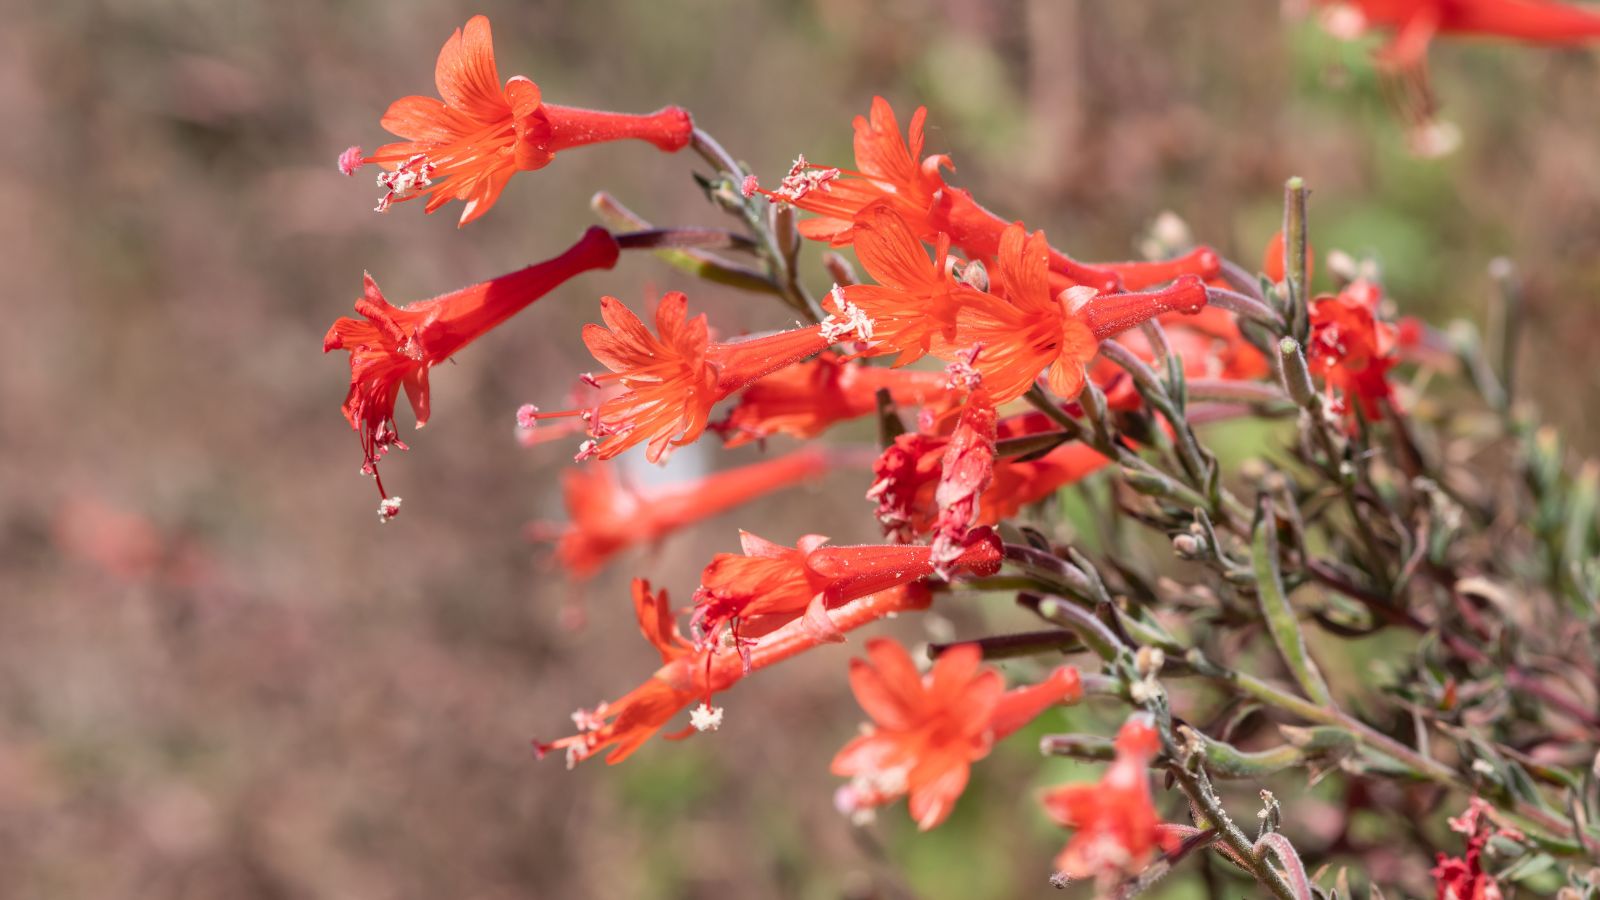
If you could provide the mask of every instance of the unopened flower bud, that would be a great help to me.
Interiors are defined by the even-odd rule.
[[[1175,553],[1181,558],[1188,560],[1200,558],[1204,553],[1206,544],[1203,539],[1191,534],[1180,534],[1172,538],[1172,545]]]

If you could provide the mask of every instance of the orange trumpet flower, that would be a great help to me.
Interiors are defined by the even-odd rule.
[[[1144,713],[1128,719],[1115,740],[1116,757],[1097,784],[1072,784],[1053,789],[1043,798],[1047,813],[1060,824],[1077,831],[1054,863],[1069,878],[1115,878],[1140,872],[1159,848],[1170,852],[1180,840],[1177,833],[1163,828],[1152,803],[1148,766],[1160,750],[1160,738]]]
[[[564,750],[569,768],[609,747],[606,763],[619,764],[664,727],[675,716],[699,700],[700,704],[692,713],[690,727],[666,737],[677,740],[700,730],[713,730],[720,724],[723,711],[710,705],[714,695],[728,690],[750,673],[788,659],[828,641],[798,620],[744,644],[738,649],[719,645],[699,646],[687,640],[677,628],[665,590],[652,595],[648,581],[633,580],[633,601],[642,633],[661,655],[663,664],[648,680],[618,700],[573,715],[579,733],[548,743],[534,742],[535,750],[541,757],[552,750]],[[932,598],[924,586],[912,583],[852,600],[830,613],[834,627],[841,633],[852,631],[885,617],[927,608]]]
[[[351,384],[342,409],[351,426],[360,432],[363,451],[363,473],[373,475],[384,503],[380,508],[380,521],[397,514],[399,498],[389,498],[378,475],[378,462],[391,446],[404,449],[394,423],[394,406],[402,386],[411,403],[419,428],[425,426],[430,414],[429,370],[557,287],[582,272],[613,267],[620,250],[607,230],[593,226],[569,249],[553,259],[427,300],[396,308],[387,301],[370,275],[364,275],[363,297],[355,302],[355,311],[364,318],[338,318],[324,337],[324,353],[342,349],[350,351]]]
[[[1048,282],[1048,245],[1042,231],[1029,236],[1020,224],[1007,227],[1001,242],[994,274],[997,293],[979,293],[960,309],[956,344],[983,347],[973,363],[997,405],[1026,393],[1041,371],[1048,370],[1048,385],[1061,399],[1074,399],[1086,383],[1085,367],[1098,352],[1099,343],[1160,314],[1176,311],[1196,313],[1207,303],[1206,287],[1196,275],[1185,275],[1168,288],[1151,292],[1102,295],[1087,287],[1071,288],[1057,296]]]
[[[583,329],[583,340],[596,359],[612,371],[585,379],[599,385],[620,384],[624,392],[600,403],[595,409],[528,413],[528,422],[558,417],[583,416],[588,422],[590,438],[582,445],[578,458],[610,459],[638,443],[648,441],[647,458],[656,463],[672,449],[696,441],[706,428],[714,405],[755,381],[816,354],[860,328],[870,329],[870,323],[846,322],[832,318],[820,324],[736,342],[712,342],[705,315],[687,318],[687,298],[682,292],[668,292],[656,310],[657,337],[650,334],[638,317],[615,297],[602,297],[601,310],[606,327],[590,324]]]
[[[340,157],[340,170],[352,175],[361,164],[377,163],[387,171],[377,179],[386,192],[376,208],[382,213],[393,203],[427,195],[426,212],[431,213],[451,200],[464,201],[461,226],[481,216],[491,208],[514,173],[544,168],[559,151],[588,144],[631,139],[643,140],[672,153],[690,144],[694,127],[687,111],[671,106],[647,115],[633,115],[560,106],[543,102],[538,85],[524,76],[513,77],[501,86],[493,50],[489,19],[479,14],[446,40],[436,63],[436,85],[441,99],[412,95],[393,102],[381,120],[382,127],[405,140],[380,147],[372,156],[361,158],[359,148],[352,148]]]
[[[946,819],[967,783],[971,764],[987,756],[995,743],[1029,723],[1049,707],[1082,699],[1082,685],[1076,668],[1059,666],[1042,683],[1005,692],[1001,672],[982,666],[979,648],[968,643],[942,652],[927,675],[919,674],[909,652],[893,639],[875,639],[867,643],[868,660],[851,659],[850,671],[852,691],[874,723],[835,756],[831,768],[834,774],[853,778],[834,795],[837,808],[853,817],[907,795],[910,813],[920,830],[932,829]]]

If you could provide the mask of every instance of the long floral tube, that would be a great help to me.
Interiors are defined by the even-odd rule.
[[[378,473],[378,462],[391,446],[404,448],[394,424],[394,404],[403,386],[421,428],[428,422],[430,410],[429,376],[431,369],[570,279],[587,271],[613,268],[619,256],[618,245],[606,229],[591,226],[576,243],[557,257],[508,274],[400,308],[390,304],[370,275],[364,276],[363,296],[354,304],[361,319],[342,317],[328,330],[322,346],[325,353],[343,349],[350,351],[350,385],[342,410],[352,427],[360,432],[363,452],[363,472],[374,476],[381,497],[390,501]]]
[[[616,764],[627,758],[679,713],[700,701],[699,718],[688,729],[668,737],[679,737],[720,724],[721,710],[709,706],[714,695],[728,690],[748,675],[832,641],[798,619],[737,648],[716,643],[697,647],[681,635],[673,619],[666,592],[651,593],[648,582],[636,578],[633,585],[635,607],[643,634],[662,655],[663,665],[646,681],[620,699],[573,715],[579,733],[547,743],[534,742],[535,751],[541,756],[555,750],[565,751],[569,767],[608,748],[607,764]],[[853,600],[829,612],[833,626],[840,634],[851,632],[886,617],[927,608],[932,597],[923,585],[912,583]]]

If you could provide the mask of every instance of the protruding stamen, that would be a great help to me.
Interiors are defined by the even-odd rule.
[[[836,342],[853,334],[856,340],[864,342],[872,340],[874,329],[874,322],[862,309],[846,300],[841,286],[835,285],[831,293],[838,312],[831,315],[821,323],[821,336],[830,341]]]
[[[701,732],[717,730],[722,722],[724,714],[724,709],[720,707],[712,707],[703,702],[690,712],[690,723],[696,730]]]
[[[436,165],[428,159],[427,154],[415,154],[400,164],[395,170],[382,173],[377,176],[377,185],[387,190],[374,209],[378,212],[386,212],[392,203],[405,200],[417,195],[432,184],[432,176],[437,169]]]

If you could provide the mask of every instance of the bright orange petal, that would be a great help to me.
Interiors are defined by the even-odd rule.
[[[490,23],[486,16],[478,15],[470,19],[463,30],[457,30],[442,48],[436,64],[436,88],[446,103],[481,121],[491,121],[506,114],[508,110],[501,87],[493,52]]]

